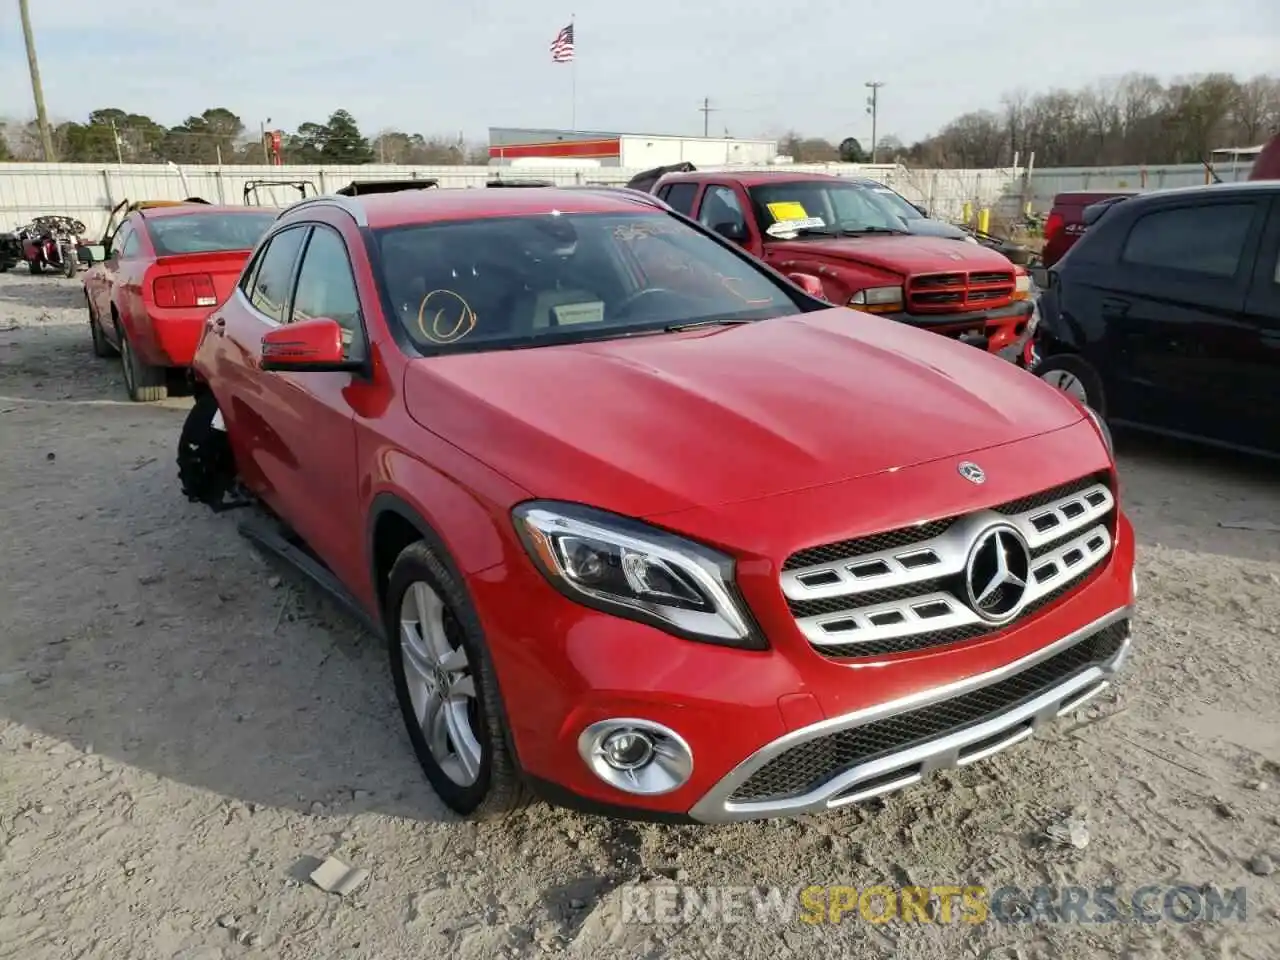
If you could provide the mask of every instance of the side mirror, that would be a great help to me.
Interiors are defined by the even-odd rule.
[[[713,231],[728,240],[739,243],[747,241],[747,231],[745,225],[739,221],[727,221],[718,223],[712,226]]]
[[[86,244],[78,247],[77,252],[78,261],[90,265],[94,263],[105,261],[106,257],[105,246],[98,244]]]
[[[799,273],[790,273],[787,277],[798,285],[809,295],[819,299],[826,300],[825,292],[822,284],[819,278],[809,274]]]
[[[87,265],[91,265],[94,263],[94,259],[92,251],[85,247],[79,247],[77,250],[77,258],[79,262]]]
[[[930,216],[928,209],[921,205],[912,203],[912,205],[923,217],[927,218],[931,217]]]
[[[328,318],[316,318],[286,325],[270,331],[262,337],[262,370],[267,371],[296,372],[339,372],[356,370],[362,366],[361,362],[348,360],[344,355],[343,330],[337,322]]]

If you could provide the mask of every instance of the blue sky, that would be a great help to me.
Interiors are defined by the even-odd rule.
[[[489,126],[570,126],[576,69],[578,129],[700,134],[702,97],[713,101],[712,130],[745,137],[794,128],[811,135],[869,137],[864,81],[882,80],[880,131],[909,141],[929,133],[964,111],[995,107],[1006,90],[1081,86],[1133,70],[1171,76],[1222,70],[1243,76],[1280,70],[1280,4],[1273,0],[1080,0],[1067,4],[1013,0],[925,0],[872,6],[833,0],[648,0],[642,4],[593,0],[457,0],[437,6],[420,0],[379,0],[361,6],[322,0],[200,0],[186,3],[122,0],[70,4],[35,0],[31,4],[48,110],[54,119],[81,119],[94,107],[120,107],[171,125],[212,105],[230,108],[252,129],[268,118],[286,130],[346,107],[369,135],[387,127],[481,139]],[[0,113],[19,118],[33,114],[17,11],[9,3],[0,37]],[[547,47],[573,12],[576,16],[577,67],[552,64]]]

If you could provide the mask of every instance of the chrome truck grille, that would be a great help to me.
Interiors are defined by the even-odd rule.
[[[1007,305],[1012,299],[1016,284],[1013,272],[994,272],[976,271],[917,275],[909,278],[906,292],[908,313],[931,314],[980,310]]]
[[[818,653],[831,658],[853,658],[911,651],[980,637],[1006,627],[1041,609],[1081,583],[1087,573],[1101,565],[1112,549],[1117,505],[1106,476],[1091,476],[996,507],[853,540],[801,550],[783,564],[781,588],[799,628]]]

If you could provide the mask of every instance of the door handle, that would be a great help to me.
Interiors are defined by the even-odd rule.
[[[1111,319],[1122,319],[1127,316],[1130,309],[1130,303],[1125,300],[1117,298],[1107,297],[1102,300],[1101,305],[1101,310],[1104,318]]]

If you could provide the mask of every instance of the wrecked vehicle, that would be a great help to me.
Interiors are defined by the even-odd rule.
[[[1135,537],[1119,505],[1110,436],[1082,405],[1009,364],[921,329],[820,300],[723,237],[633,190],[434,190],[305,200],[286,209],[257,248],[229,298],[210,315],[194,359],[196,399],[178,441],[178,476],[190,500],[244,510],[243,533],[315,580],[385,638],[390,678],[414,753],[438,796],[456,813],[475,818],[506,816],[531,795],[617,817],[710,823],[819,813],[907,787],[940,768],[972,763],[1017,743],[1088,701],[1115,679],[1129,653]]]

